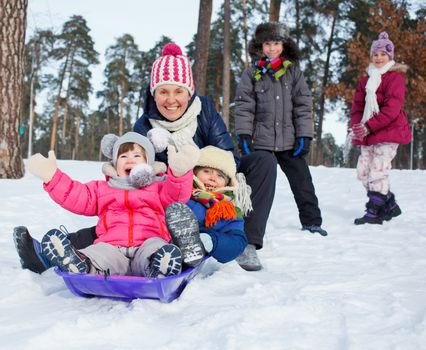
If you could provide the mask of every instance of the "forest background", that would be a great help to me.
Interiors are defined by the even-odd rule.
[[[424,152],[426,148],[425,82],[426,58],[425,18],[426,7],[415,1],[389,0],[314,1],[308,0],[223,0],[212,20],[212,0],[192,1],[193,6],[199,6],[198,30],[184,50],[193,63],[194,77],[197,93],[211,97],[232,133],[233,129],[233,102],[235,89],[243,70],[251,64],[247,51],[247,46],[257,24],[270,20],[278,21],[286,24],[292,37],[301,49],[302,55],[301,66],[313,94],[314,106],[313,115],[315,135],[309,162],[313,165],[354,167],[358,148],[353,148],[349,163],[344,165],[341,145],[337,144],[332,134],[323,132],[324,116],[337,110],[342,121],[347,122],[354,90],[368,63],[370,45],[380,31],[386,31],[395,45],[395,61],[409,65],[406,77],[407,89],[405,109],[413,132],[413,143],[400,147],[393,164],[394,168],[425,169]],[[162,47],[173,39],[161,34],[161,28],[155,29],[159,34],[158,40],[153,47],[145,51],[139,49],[132,34],[119,33],[105,52],[102,87],[94,91],[92,73],[93,67],[99,64],[100,53],[95,50],[89,24],[82,15],[74,15],[65,21],[60,29],[38,28],[25,38],[24,78],[17,132],[20,156],[24,158],[33,153],[55,149],[58,159],[102,160],[99,148],[100,140],[105,133],[121,134],[132,129],[133,124],[143,111],[144,97],[153,61],[160,56]],[[98,105],[94,109],[89,102],[94,94]],[[2,137],[10,137],[3,128],[0,132]],[[13,0],[0,0],[7,3]]]

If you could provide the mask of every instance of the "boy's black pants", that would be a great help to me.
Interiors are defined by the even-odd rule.
[[[254,210],[245,217],[245,230],[249,244],[253,244],[260,248],[263,246],[263,239],[265,232],[267,223],[274,198],[277,173],[277,165],[279,164],[286,176],[288,180],[299,211],[299,218],[302,225],[322,225],[321,213],[318,206],[318,202],[307,162],[303,157],[292,157],[292,151],[274,152],[259,150],[241,158],[239,170],[245,174],[247,182],[252,187],[252,195],[251,197]]]

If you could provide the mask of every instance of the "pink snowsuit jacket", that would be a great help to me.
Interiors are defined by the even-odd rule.
[[[379,112],[367,121],[367,125],[371,133],[362,140],[353,140],[354,145],[375,145],[380,143],[389,142],[401,144],[408,144],[411,140],[411,132],[407,117],[403,109],[406,88],[403,74],[407,69],[406,65],[395,64],[389,71],[382,75],[382,81],[376,92],[377,101],[379,106]],[[360,122],[362,118],[364,110],[366,92],[365,88],[368,80],[368,76],[363,77],[356,89],[350,114],[350,127]]]
[[[171,238],[166,226],[165,217],[165,208],[170,204],[177,201],[186,203],[191,197],[193,174],[192,170],[180,177],[175,177],[169,169],[166,181],[156,182],[144,188],[136,190],[127,190],[110,187],[106,181],[94,181],[84,184],[71,179],[68,175],[58,169],[49,183],[44,185],[44,189],[48,192],[51,198],[65,209],[77,214],[89,216],[98,216],[99,218],[96,228],[97,238],[94,243],[105,242],[113,245],[129,247],[139,246],[147,239],[151,237],[159,237],[169,242]]]

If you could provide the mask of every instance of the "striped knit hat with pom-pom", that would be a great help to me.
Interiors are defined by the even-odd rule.
[[[150,91],[153,96],[156,88],[162,85],[171,84],[181,86],[187,89],[192,97],[194,93],[194,84],[192,74],[191,65],[188,57],[184,56],[180,47],[173,43],[167,43],[162,50],[162,55],[153,64],[151,74]]]

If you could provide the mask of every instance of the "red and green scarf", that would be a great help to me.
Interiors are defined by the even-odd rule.
[[[293,63],[283,57],[273,59],[265,58],[255,61],[254,64],[255,69],[254,73],[254,77],[256,81],[260,80],[262,75],[269,74],[273,76],[277,80],[286,73],[287,67]]]
[[[205,225],[207,227],[211,227],[215,225],[220,219],[229,220],[234,219],[240,216],[239,210],[234,205],[233,200],[233,196],[229,194],[224,194],[222,193],[205,191],[200,189],[194,188],[192,192],[191,199],[195,200],[203,205],[208,209],[206,210]]]

